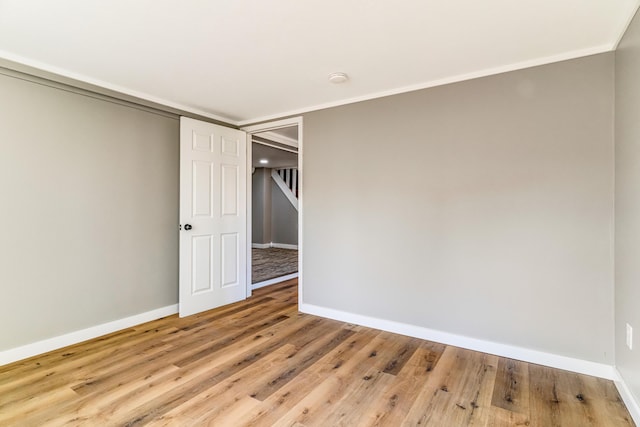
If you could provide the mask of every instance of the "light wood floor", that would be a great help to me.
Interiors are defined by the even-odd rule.
[[[247,301],[183,319],[172,316],[0,368],[0,426],[86,425],[91,426],[202,426],[425,426],[538,426],[543,427],[634,426],[615,388],[610,381],[526,363],[297,313],[296,281],[260,289]]]

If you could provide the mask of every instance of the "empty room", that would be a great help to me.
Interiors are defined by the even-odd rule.
[[[0,301],[0,426],[540,426],[640,426],[640,69],[640,0],[335,1],[188,1],[0,0]]]

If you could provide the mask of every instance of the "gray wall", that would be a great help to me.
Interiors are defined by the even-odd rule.
[[[616,243],[615,247],[616,261],[615,311],[616,365],[638,402],[640,402],[640,15],[636,15],[616,51],[616,122],[615,126],[616,144]],[[626,344],[626,336],[625,332],[627,322],[634,328],[634,351],[629,350]]]
[[[6,76],[0,75],[0,193],[1,197],[0,222],[3,228],[0,241],[0,286],[2,290],[2,332],[0,336],[0,351],[177,303],[178,257],[179,123],[176,119]]]
[[[252,178],[252,243],[261,244],[273,243],[298,245],[298,213],[274,181],[271,175],[273,168],[256,168]]]
[[[271,219],[272,241],[276,243],[292,245],[298,245],[298,211],[293,207],[288,199],[271,177],[271,187],[272,201],[271,206],[272,210]]]
[[[600,55],[304,114],[304,302],[311,304],[597,362],[613,364],[613,150],[614,54]]]
[[[252,243],[264,244],[271,242],[271,183],[272,179],[270,175],[272,169],[260,168],[256,168],[252,176]]]

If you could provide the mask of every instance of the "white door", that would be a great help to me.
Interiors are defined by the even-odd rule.
[[[182,317],[241,300],[246,298],[246,231],[247,227],[246,188],[246,136],[245,132],[187,118],[180,117],[180,211],[179,312]]]

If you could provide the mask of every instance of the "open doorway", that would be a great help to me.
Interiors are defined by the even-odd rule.
[[[251,240],[251,290],[298,277],[299,241],[298,229],[299,201],[301,189],[298,165],[298,126],[294,125],[253,133],[251,137]]]

